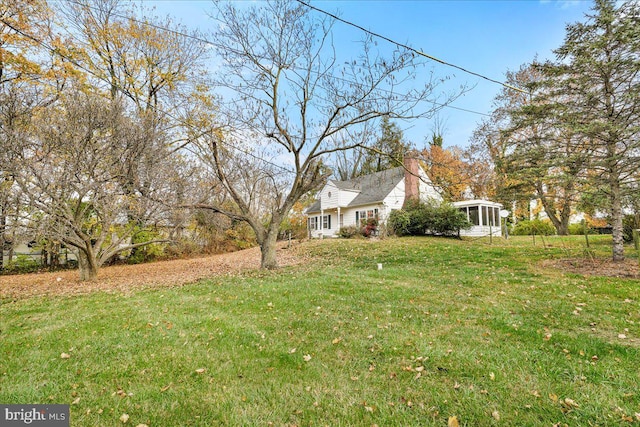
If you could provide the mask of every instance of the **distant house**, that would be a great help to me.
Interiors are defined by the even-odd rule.
[[[308,218],[308,227],[311,237],[337,237],[340,228],[350,226],[359,226],[362,220],[373,218],[377,219],[380,224],[384,224],[392,211],[401,209],[408,198],[417,198],[424,202],[431,200],[441,201],[442,197],[416,159],[407,157],[404,166],[398,167],[345,181],[329,180],[320,192],[315,202],[305,210]]]

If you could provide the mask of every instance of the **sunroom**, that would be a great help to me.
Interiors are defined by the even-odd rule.
[[[502,204],[485,200],[469,200],[467,201],[453,202],[453,206],[457,208],[466,214],[467,218],[473,225],[470,229],[460,231],[461,236],[479,237],[484,236],[502,236],[502,223],[500,213],[503,207]]]

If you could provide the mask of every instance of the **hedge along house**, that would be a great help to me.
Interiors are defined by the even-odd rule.
[[[405,157],[404,166],[394,168],[344,181],[329,180],[320,192],[316,200],[305,212],[308,218],[308,229],[311,238],[337,237],[340,228],[351,226],[360,226],[362,221],[371,218],[377,219],[379,224],[385,224],[392,210],[398,210],[402,208],[406,200],[413,198],[419,199],[424,202],[431,200],[441,202],[442,198],[438,190],[432,183],[416,158],[410,157]]]
[[[460,230],[460,236],[478,237],[491,235],[498,236],[502,236],[502,219],[500,215],[503,205],[499,203],[483,200],[469,200],[467,201],[454,202],[451,204],[466,214],[467,218],[471,223],[472,227],[466,230]]]

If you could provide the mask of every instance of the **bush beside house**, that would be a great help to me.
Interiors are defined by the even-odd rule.
[[[388,225],[391,232],[399,236],[414,235],[436,235],[457,236],[461,230],[470,228],[472,224],[467,219],[465,214],[450,204],[444,203],[437,205],[426,204],[415,200],[410,200],[403,209],[391,212],[389,219]]]

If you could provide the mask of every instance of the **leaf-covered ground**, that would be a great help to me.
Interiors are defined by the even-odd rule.
[[[0,276],[0,300],[9,300],[42,295],[66,295],[85,294],[97,291],[125,292],[148,287],[167,287],[180,286],[213,276],[235,275],[245,271],[260,268],[260,249],[255,247],[250,249],[235,252],[188,259],[182,259],[142,264],[113,266],[101,268],[97,280],[90,282],[80,282],[77,270],[20,275]],[[295,265],[303,260],[294,248],[287,249],[287,243],[282,243],[278,250],[278,259],[281,266]]]
[[[589,276],[616,277],[621,278],[640,279],[640,266],[637,259],[627,258],[622,262],[613,262],[610,257],[605,259],[601,258],[593,259],[582,257],[580,258],[574,258],[557,260],[553,260],[543,263],[543,266],[555,268],[567,272]]]

